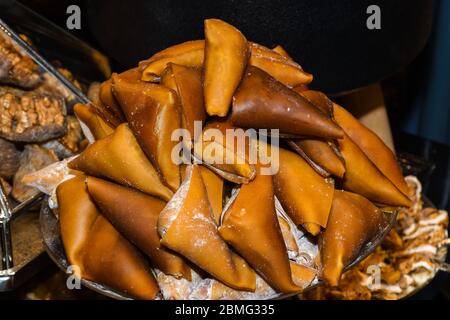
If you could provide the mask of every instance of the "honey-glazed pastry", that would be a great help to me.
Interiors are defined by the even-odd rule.
[[[211,170],[206,167],[202,166],[201,165],[200,169],[203,181],[205,185],[208,198],[214,217],[216,224],[219,225],[220,217],[222,213],[223,205],[223,194],[224,182],[223,178]]]
[[[313,269],[314,268],[307,267],[297,263],[290,261],[290,267],[293,281],[297,286],[303,290],[304,289],[309,286],[316,277],[317,273],[317,270]]]
[[[291,227],[289,223],[286,218],[285,218],[280,215],[278,215],[278,221],[280,228],[286,247],[287,251],[298,252],[299,248],[295,238],[292,232]]]
[[[284,57],[284,58],[292,60],[291,56],[288,53],[284,48],[284,47],[280,45],[276,45],[272,50]]]
[[[114,133],[89,145],[80,155],[69,163],[69,168],[81,171],[93,176],[110,179],[124,185],[132,187],[149,194],[154,195],[166,201],[170,199],[172,195],[172,191],[162,184],[156,171],[140,147],[133,134],[127,124],[122,124],[115,129]]]
[[[0,112],[1,116],[0,127],[0,137],[13,141],[33,143],[41,142],[60,137],[65,134],[66,130],[65,121],[65,103],[63,99],[58,96],[31,91],[29,92],[7,87],[0,87]]]
[[[251,65],[262,69],[280,82],[289,87],[293,87],[304,84],[308,84],[313,80],[313,76],[302,69],[300,65],[276,51],[255,43],[251,43],[250,46],[251,54],[249,62]],[[277,50],[280,51],[279,47]]]
[[[127,80],[114,73],[112,76],[114,94],[121,106],[131,128],[144,152],[158,171],[161,177],[165,183],[172,191],[176,191],[180,184],[180,168],[172,158],[172,152],[179,141],[172,141],[171,135],[177,129],[181,128],[181,118],[179,108],[179,101],[176,92],[164,86],[156,84],[139,81]]]
[[[204,59],[205,40],[195,40],[193,41],[189,41],[169,47],[155,54],[150,58],[139,63],[139,70],[142,71],[142,80],[145,81],[156,82],[166,67],[168,63],[173,63],[190,67],[202,67]]]
[[[401,169],[393,152],[376,134],[355,118],[347,111],[343,108],[336,104],[334,104],[334,117],[336,121],[350,138],[388,179],[405,195],[410,195],[409,190],[402,173]]]
[[[345,191],[335,190],[329,220],[326,228],[321,237],[321,253],[323,268],[322,277],[329,285],[334,286],[338,285],[341,274],[346,265],[352,261],[357,256],[363,245],[367,243],[386,223],[382,212],[363,196]]]
[[[249,54],[249,49],[247,41],[240,31],[224,21],[217,19],[207,19],[204,21],[205,39],[204,83],[203,81],[205,104],[207,113],[211,116],[226,116],[231,105],[233,95],[245,71]]]
[[[88,177],[86,181],[88,191],[97,206],[105,217],[114,225],[117,230],[140,249],[144,253],[149,256],[152,266],[157,268],[165,273],[178,278],[182,277],[191,280],[191,269],[181,257],[168,250],[160,244],[160,238],[157,229],[157,221],[160,213],[167,203],[159,199],[148,195],[136,190],[100,179],[92,177]]]
[[[85,175],[79,175],[60,184],[57,189],[61,235],[66,255],[70,264],[77,266],[74,270],[79,272],[77,276],[106,285],[123,292],[136,298],[145,299],[154,299],[159,291],[156,281],[147,263],[138,251],[123,237],[113,227],[98,211],[86,190]]]
[[[202,136],[194,145],[194,157],[203,162],[203,164],[222,177],[227,180],[236,183],[247,183],[255,177],[256,171],[254,164],[251,164],[248,158],[248,154],[250,139],[242,129],[233,127],[228,121],[219,120],[210,122],[206,125],[203,131]]]
[[[126,119],[121,107],[115,97],[112,90],[112,81],[113,80],[109,79],[100,85],[99,94],[99,98],[104,107],[118,120],[122,123],[126,121]]]
[[[389,179],[384,176],[356,144],[352,140],[346,133],[343,139],[338,140],[340,151],[344,159],[346,166],[346,170],[343,182],[344,189],[358,193],[372,201],[386,205],[410,207],[412,201],[398,189]]]
[[[241,257],[231,251],[218,232],[199,167],[191,164],[187,169],[186,176],[180,188],[160,214],[158,222],[158,230],[161,237],[161,244],[183,256],[218,280],[235,289],[255,291],[255,273]]]
[[[74,106],[74,111],[79,120],[83,122],[89,129],[93,136],[95,140],[101,139],[113,133],[114,128],[111,126],[99,116],[95,112],[91,106],[78,103]]]
[[[8,38],[4,35],[2,30],[0,34],[0,83],[5,84],[10,84],[22,87],[22,88],[29,89],[35,88],[42,80],[39,71],[38,65],[27,55],[23,54],[17,46]]]
[[[300,225],[313,235],[317,235],[320,231],[320,227],[326,228],[333,197],[334,187],[333,181],[322,177],[300,156],[290,151],[280,148],[279,153],[279,170],[273,177],[275,194],[283,208],[296,225]]]
[[[58,200],[58,213],[61,236],[67,259],[70,265],[74,265],[79,267],[80,274],[76,275],[80,277],[84,274],[83,264],[84,248],[92,226],[99,214],[97,209],[86,190],[86,176],[81,174],[63,182],[56,188],[56,192]]]
[[[114,228],[102,215],[98,215],[92,226],[85,245],[83,261],[84,263],[84,278],[107,285],[108,286],[120,290],[126,294],[138,299],[155,299],[160,290],[147,262],[138,250],[119,233]]]
[[[337,151],[337,147],[333,145],[333,142],[319,139],[291,139],[288,143],[292,148],[295,151],[300,155],[321,175],[325,177],[332,175],[339,178],[343,178],[345,171],[345,166],[342,158]]]
[[[272,176],[268,175],[257,175],[255,179],[247,184],[243,184],[224,212],[219,230],[220,236],[236,250],[270,286],[278,291],[287,293],[299,291],[300,287],[295,284],[292,279],[287,250],[284,241],[279,225],[274,203],[274,196]]]
[[[253,66],[249,66],[234,96],[231,117],[231,122],[236,126],[246,128],[254,128],[279,129],[281,136],[295,137],[312,136],[326,138],[341,138],[343,134],[342,130],[324,114],[315,107],[307,100],[297,93],[276,80],[268,74],[262,70]]]
[[[182,118],[182,127],[187,129],[189,131],[191,139],[195,139],[194,132],[194,122],[198,121],[202,123],[206,120],[206,113],[203,100],[202,70],[199,68],[182,66],[177,64],[169,63],[162,77],[161,84],[165,85],[177,92],[180,99],[181,112]]]

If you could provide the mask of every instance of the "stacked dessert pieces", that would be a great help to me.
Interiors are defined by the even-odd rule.
[[[312,78],[278,46],[272,49],[250,42],[234,27],[221,20],[209,19],[205,21],[205,40],[190,41],[170,47],[141,62],[138,67],[113,76],[102,84],[93,105],[76,105],[77,117],[88,126],[96,140],[68,165],[75,177],[60,184],[57,190],[62,241],[70,264],[79,266],[79,276],[108,286],[136,298],[153,299],[158,297],[187,299],[268,298],[278,294],[300,292],[318,278],[337,285],[342,271],[358,254],[360,250],[386,223],[382,207],[406,207],[410,205],[409,192],[393,153],[379,138],[344,109],[331,101],[322,93],[307,89]],[[256,139],[256,148],[266,148],[279,155],[277,169],[268,174],[262,173],[267,163],[249,161],[249,153],[232,150],[233,140],[244,134],[241,128],[278,129],[282,146],[272,146]],[[191,135],[192,156],[197,164],[178,164],[172,161],[172,152],[178,143],[170,138],[176,128],[185,128]],[[206,133],[209,128],[222,132],[235,128],[236,135],[231,138],[225,134],[222,141],[213,139]],[[231,161],[216,163],[205,151],[213,147],[217,155]],[[202,121],[204,132],[194,139],[194,121]],[[308,251],[307,244],[319,243],[319,253]],[[231,197],[226,192],[231,186]]]

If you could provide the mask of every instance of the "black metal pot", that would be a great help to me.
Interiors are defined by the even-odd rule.
[[[130,1],[108,0],[97,0],[88,2],[88,12],[89,24],[94,36],[106,52],[126,67],[135,66],[137,62],[168,46],[188,40],[203,38],[203,19],[213,17],[220,18],[234,25],[244,33],[248,39],[270,47],[280,44],[308,71],[315,75],[313,86],[329,93],[335,93],[360,87],[377,81],[410,63],[425,45],[431,29],[433,0],[427,0],[274,0],[189,0],[160,0],[154,1],[136,0]],[[366,12],[368,5],[377,4],[381,9],[381,30],[369,30],[366,25],[366,21],[369,16]]]

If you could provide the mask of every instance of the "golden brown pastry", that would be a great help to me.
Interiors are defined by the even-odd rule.
[[[299,249],[296,241],[288,221],[283,217],[279,215],[278,217],[278,221],[283,238],[287,249],[290,251],[298,252]]]
[[[111,79],[108,79],[108,80],[102,83],[100,87],[99,96],[99,98],[103,105],[107,108],[109,112],[113,114],[115,118],[119,119],[121,123],[126,121],[124,120],[126,120],[121,108],[116,99],[112,91],[112,83]]]
[[[183,278],[191,280],[191,269],[182,258],[160,245],[160,239],[157,229],[157,221],[160,213],[166,204],[164,201],[140,192],[136,190],[100,179],[92,177],[87,177],[87,184],[88,191],[94,201],[103,214],[127,239],[133,243],[144,253],[150,257],[151,264],[166,274],[171,275],[177,278]]]
[[[385,224],[383,213],[368,200],[362,196],[354,193],[336,190],[334,194],[332,206],[328,224],[321,238],[321,253],[323,268],[322,278],[331,286],[335,286],[339,283],[340,276],[344,268],[355,259],[363,245],[367,243]]]
[[[333,196],[334,188],[334,183],[329,179],[325,179],[318,174],[302,157],[290,151],[280,148],[279,153],[279,171],[273,177],[275,194],[283,208],[296,225],[300,225],[313,235],[317,235],[320,231],[320,227],[326,228]]]
[[[192,139],[194,139],[194,121],[204,122],[206,118],[206,114],[203,100],[203,96],[202,73],[200,68],[188,67],[171,63],[169,63],[162,77],[161,83],[177,92],[180,100],[182,119],[182,126],[188,130]]]
[[[286,50],[280,45],[276,45],[278,46],[275,46],[272,50],[284,57],[284,58],[292,60],[292,59]]]
[[[205,42],[204,40],[197,40],[193,41],[189,41],[169,47],[157,53],[147,60],[143,61],[139,64],[139,68],[142,73],[142,81],[155,81],[162,74],[168,63],[173,63],[186,66],[199,67],[203,66]]]
[[[216,115],[222,117],[226,116],[231,105],[231,101],[234,93],[244,73],[248,58],[249,52],[248,44],[246,39],[241,32],[229,24],[219,19],[207,19],[204,22],[205,38],[204,87],[204,94],[206,110],[208,114],[212,116]]]
[[[101,215],[98,216],[91,228],[90,233],[85,245],[84,264],[84,278],[90,280],[106,285],[112,288],[120,290],[126,294],[138,299],[155,299],[159,291],[158,285],[151,271],[150,267],[139,251],[114,229],[114,227]]]
[[[136,298],[145,299],[154,299],[159,291],[156,281],[147,263],[136,249],[114,229],[112,225],[98,212],[87,191],[85,182],[86,176],[79,175],[59,185],[56,192],[58,198],[61,235],[67,258],[70,264],[78,266],[80,272],[77,276],[109,286]]]
[[[221,121],[213,121],[207,124],[203,130],[202,139],[196,142],[194,146],[194,154],[197,159],[201,159],[205,165],[225,179],[235,183],[247,183],[253,179],[256,173],[255,165],[249,163],[246,151],[248,148],[249,138],[245,136],[245,132],[241,129],[235,128],[227,121],[219,120]],[[233,136],[227,136],[227,130],[232,130]],[[220,132],[222,139],[218,138]]]
[[[320,174],[325,177],[332,175],[341,178],[344,176],[345,168],[342,157],[338,153],[335,146],[332,145],[333,142],[317,139],[294,139],[288,142],[292,149],[300,155]]]
[[[74,106],[74,111],[79,120],[81,120],[88,127],[92,134],[96,141],[97,140],[102,139],[110,134],[115,130],[99,116],[95,112],[89,105],[79,104],[79,103]]]
[[[395,156],[391,149],[372,131],[351,115],[348,111],[336,104],[334,104],[334,117],[337,122],[352,140],[387,178],[405,195],[409,195],[409,190]]]
[[[310,285],[311,283],[315,278],[317,274],[317,270],[301,265],[292,261],[290,261],[290,265],[292,276],[294,283],[302,289],[304,289]]]
[[[409,207],[411,204],[411,200],[395,187],[393,183],[383,175],[355,143],[345,134],[344,138],[338,141],[340,150],[346,165],[346,170],[343,182],[344,189],[358,193],[377,203],[394,206],[402,206]]]
[[[214,216],[214,219],[217,225],[219,224],[222,211],[223,207],[223,193],[224,181],[222,177],[215,173],[211,170],[201,165],[200,169],[203,181],[205,185],[208,197],[209,202]]]
[[[128,80],[124,79],[119,75],[113,73],[112,77],[114,93],[122,108],[125,114],[131,129],[145,153],[160,174],[163,180],[172,191],[176,191],[180,184],[180,174],[179,167],[172,159],[172,151],[178,142],[171,139],[172,133],[177,129],[181,128],[181,118],[179,110],[179,103],[176,92],[161,85],[139,81]]]
[[[230,250],[218,232],[199,167],[195,165],[190,165],[187,170],[185,179],[180,188],[161,213],[158,222],[158,230],[162,239],[161,244],[177,252],[223,283],[233,288],[237,289],[254,291],[256,286],[256,276],[254,272],[242,258]]]
[[[156,171],[141,149],[134,136],[127,124],[121,124],[112,134],[90,145],[76,158],[68,164],[69,168],[81,171],[93,176],[110,179],[124,185],[132,187],[165,200],[169,200],[173,193],[166,187],[162,184]]]
[[[299,94],[277,81],[264,71],[255,67],[248,67],[244,77],[234,96],[231,118],[233,125],[246,128],[256,128],[279,129],[281,135],[292,136],[311,136],[327,138],[341,138],[343,133],[339,127],[325,115]]]
[[[89,235],[90,229],[99,214],[95,205],[91,200],[86,190],[86,175],[77,175],[77,176],[62,183],[57,187],[56,192],[59,208],[58,212],[61,236],[67,259],[70,264],[80,267],[80,275],[84,274],[83,265],[83,249]]]
[[[236,250],[260,275],[270,286],[280,292],[295,292],[301,289],[292,282],[291,273],[287,251],[275,211],[272,176],[268,175],[257,175],[255,179],[249,183],[241,186],[236,197],[233,202],[225,212],[222,218],[222,222],[219,231],[220,236]]]
[[[255,43],[250,43],[251,53],[249,64],[250,64],[263,70],[269,74],[280,82],[289,87],[294,87],[303,84],[308,84],[313,80],[313,76],[311,74],[307,73],[295,62],[291,59],[286,57],[279,53],[280,49],[276,51]]]
[[[334,119],[333,110],[333,102],[323,93],[318,91],[310,90],[299,90],[299,86],[293,89],[307,100],[318,109],[321,111],[331,119]]]

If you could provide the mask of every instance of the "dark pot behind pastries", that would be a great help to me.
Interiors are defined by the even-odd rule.
[[[95,37],[104,51],[126,67],[135,66],[138,61],[149,57],[154,53],[167,47],[184,41],[203,38],[203,19],[213,17],[222,19],[232,24],[242,31],[248,39],[271,47],[280,44],[309,72],[315,75],[313,87],[331,93],[341,92],[360,87],[377,81],[409,64],[425,45],[431,29],[433,0],[377,0],[339,0],[216,0],[212,1],[200,0],[136,0],[130,1],[108,0],[89,0],[88,13],[89,24]],[[366,26],[366,21],[370,15],[366,13],[368,6],[376,3],[381,9],[381,30],[369,30]]]

